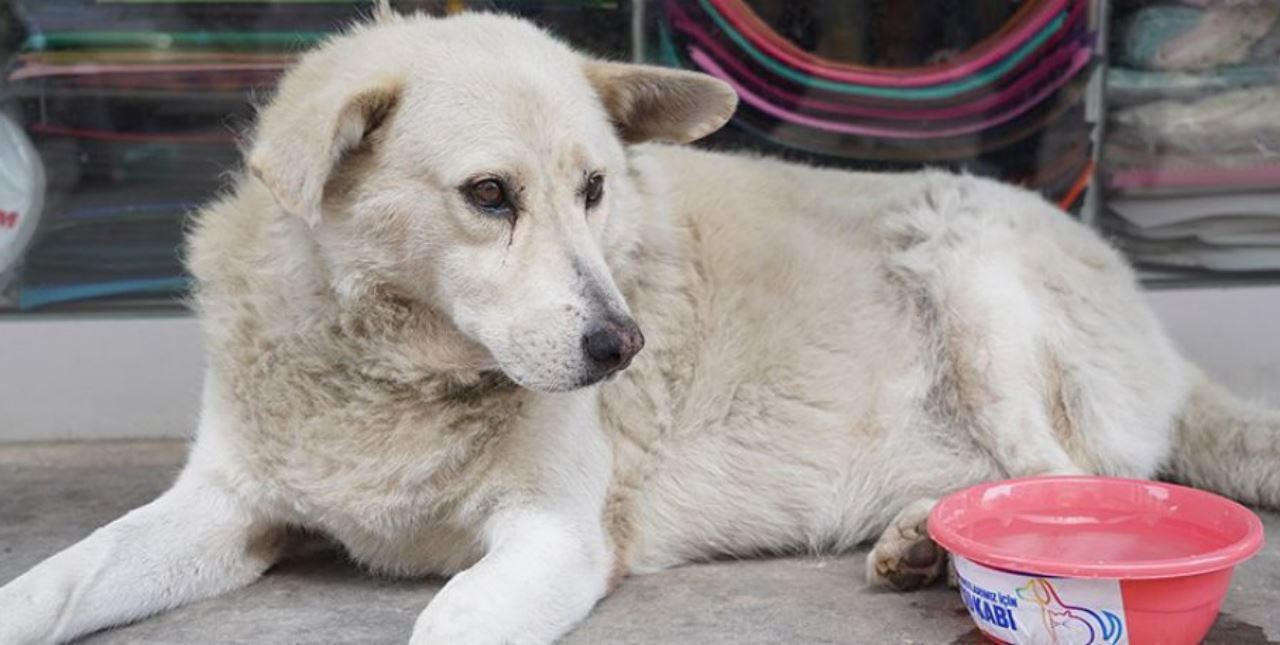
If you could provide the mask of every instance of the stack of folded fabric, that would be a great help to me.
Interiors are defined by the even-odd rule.
[[[3,40],[18,43],[7,64],[2,94],[9,112],[16,112],[45,165],[47,182],[39,227],[26,252],[12,297],[19,308],[28,309],[107,296],[173,299],[188,286],[179,255],[185,216],[222,188],[226,173],[238,164],[238,140],[251,123],[254,104],[269,95],[279,74],[302,50],[372,11],[372,0],[13,0],[0,15]],[[612,1],[542,2],[514,1],[474,3],[518,11],[552,25],[597,52],[615,56],[627,51],[629,17]],[[394,0],[399,11],[457,12],[473,4],[459,0]]]
[[[1108,75],[1109,127],[1103,158],[1109,197],[1102,221],[1137,262],[1156,270],[1239,272],[1280,271],[1280,5],[1272,0],[1188,0],[1121,8],[1113,46],[1114,66]]]
[[[658,33],[663,62],[702,70],[725,80],[737,89],[743,101],[734,123],[772,149],[797,152],[810,161],[860,168],[903,169],[927,165],[960,168],[1030,186],[1067,208],[1077,207],[1093,176],[1093,125],[1087,121],[1084,92],[1096,62],[1095,9],[1088,0],[1033,0],[1007,4],[1011,12],[997,30],[961,52],[942,52],[916,67],[867,65],[824,57],[803,48],[782,35],[741,0],[667,0]],[[870,33],[871,47],[888,48],[895,36]],[[914,19],[921,24],[946,18],[921,14]],[[976,11],[978,4],[961,3],[960,11]],[[870,13],[902,6],[879,7],[873,0]]]

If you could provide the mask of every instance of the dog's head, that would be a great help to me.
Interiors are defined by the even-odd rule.
[[[592,384],[627,366],[645,342],[605,262],[605,249],[635,228],[622,213],[634,191],[623,145],[646,140],[689,142],[715,131],[731,116],[737,98],[727,85],[704,75],[659,68],[602,62],[582,56],[525,22],[504,16],[473,14],[449,18],[383,17],[308,53],[284,78],[274,100],[263,110],[248,161],[252,174],[265,184],[282,209],[305,221],[338,295],[369,291],[373,287],[428,306],[447,317],[464,336],[486,348],[496,365],[515,381],[534,390],[561,391]]]

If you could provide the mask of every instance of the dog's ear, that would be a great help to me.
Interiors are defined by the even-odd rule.
[[[705,74],[651,66],[615,63],[587,60],[586,75],[600,97],[622,139],[629,143],[658,140],[681,143],[691,142],[715,132],[729,120],[737,106],[738,96],[728,84]]]
[[[282,88],[281,97],[261,113],[253,146],[248,157],[248,170],[268,187],[278,204],[289,213],[300,217],[313,226],[319,221],[324,189],[333,172],[344,156],[360,145],[390,114],[399,100],[401,89],[398,79],[385,79],[353,88],[338,82],[330,82],[313,92],[290,91],[298,88]]]

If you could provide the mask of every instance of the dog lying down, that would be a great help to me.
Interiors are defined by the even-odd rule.
[[[1176,479],[1258,505],[1280,505],[1280,415],[1240,404],[1179,357],[1146,306],[1128,267],[1101,239],[1031,193],[978,178],[935,172],[876,174],[842,172],[648,142],[688,143],[720,128],[735,110],[734,92],[707,75],[590,60],[521,20],[500,16],[406,17],[384,13],[302,57],[261,114],[243,178],[195,219],[188,258],[209,353],[201,420],[188,463],[172,489],[0,588],[0,644],[59,642],[252,583],[279,558],[287,529],[301,527],[332,535],[361,563],[388,574],[453,576],[404,636],[414,643],[547,643],[567,632],[625,577],[719,556],[847,550],[869,541],[869,583],[907,590],[937,581],[946,562],[922,528],[934,498],[959,487],[1003,477],[1079,472]]]

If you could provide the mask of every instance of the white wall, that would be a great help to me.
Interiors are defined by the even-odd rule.
[[[1166,329],[1185,354],[1206,371],[1240,395],[1280,407],[1280,286],[1219,289],[1186,289],[1149,292],[1148,298],[1164,322]]]
[[[140,437],[186,437],[194,429],[202,368],[199,332],[193,319],[183,316],[140,318],[66,318],[9,316],[0,318],[0,441]],[[1189,357],[1241,394],[1280,405],[1280,287],[1176,290],[1151,292],[1149,299],[1165,321],[1168,330]]]
[[[200,389],[202,358],[198,328],[193,318],[186,316],[113,318],[109,317],[59,318],[14,315],[0,318],[0,441],[143,437],[184,437],[193,431]]]

